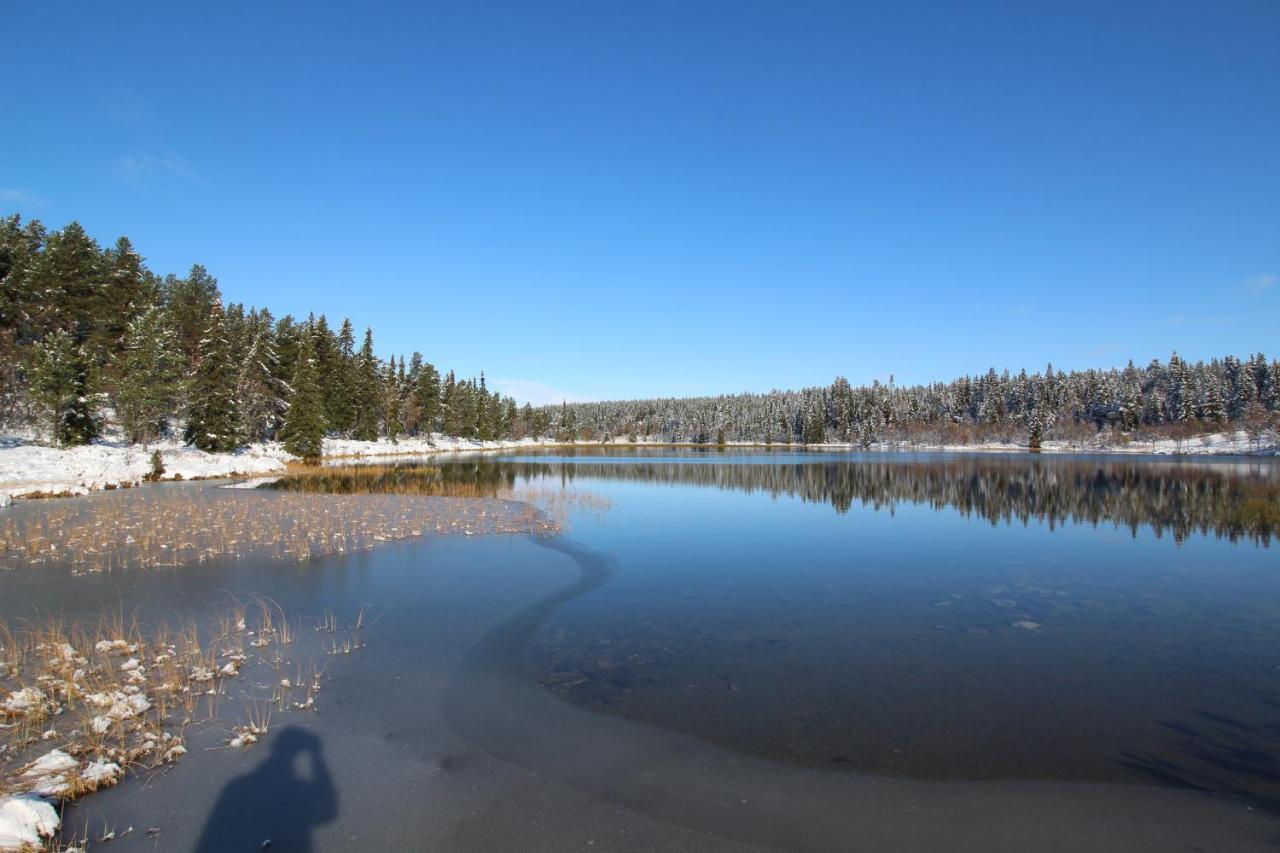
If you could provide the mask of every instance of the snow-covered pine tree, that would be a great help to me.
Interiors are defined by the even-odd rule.
[[[474,426],[473,430],[475,437],[484,440],[491,440],[494,436],[494,432],[491,417],[493,413],[492,406],[486,383],[485,375],[482,370],[480,375],[479,386],[476,393],[473,417]]]
[[[64,329],[58,329],[46,335],[33,349],[27,369],[30,390],[36,402],[44,412],[49,424],[53,441],[60,446],[85,445],[98,435],[98,424],[88,397],[87,380],[88,369],[84,355],[71,333]]]
[[[414,399],[419,432],[429,434],[437,430],[441,409],[441,401],[440,378],[437,370],[430,362],[424,362],[413,382],[411,393]]]
[[[95,323],[90,335],[88,349],[95,366],[101,369],[106,368],[112,359],[124,351],[129,322],[153,306],[156,296],[153,278],[146,270],[141,257],[133,248],[128,238],[122,236],[103,258],[104,272],[102,287],[96,295],[94,310]],[[112,371],[105,371],[110,380],[119,375]]]
[[[350,319],[344,318],[337,337],[337,349],[336,358],[332,366],[325,369],[320,379],[324,392],[326,417],[330,429],[341,434],[349,434],[355,425],[356,400],[355,393],[355,369],[356,361],[353,326]]]
[[[166,278],[164,288],[166,299],[180,354],[184,357],[183,370],[193,371],[200,357],[200,348],[209,324],[210,313],[216,303],[221,313],[221,297],[216,281],[203,266],[197,264],[192,266],[186,278],[181,279],[171,276]]]
[[[374,353],[372,330],[367,328],[362,346],[355,359],[353,383],[351,391],[355,406],[352,436],[358,440],[373,441],[379,437],[381,415],[383,411],[383,383],[378,361]]]
[[[303,335],[299,349],[291,385],[291,394],[281,433],[285,448],[288,452],[309,462],[317,462],[321,457],[325,429],[323,396],[316,365],[314,335]]]
[[[281,383],[277,377],[277,357],[274,340],[274,330],[270,323],[255,319],[249,323],[250,342],[240,361],[236,382],[239,420],[238,435],[244,444],[272,439],[280,430],[287,407],[285,399],[290,393],[290,386]]]
[[[32,328],[36,298],[35,289],[31,282],[31,272],[47,238],[46,230],[39,220],[30,220],[24,224],[19,214],[0,219],[0,327],[10,331],[15,344],[27,344],[35,334]]]
[[[178,393],[179,361],[175,334],[165,311],[157,304],[148,306],[128,324],[125,332],[123,349],[112,361],[111,369],[115,379],[115,406],[125,433],[131,441],[146,445],[163,430],[165,420],[173,412]]]
[[[188,443],[208,452],[229,452],[239,446],[239,414],[236,396],[237,372],[230,348],[221,301],[215,301],[210,308],[203,335],[197,345],[197,362],[189,384],[185,438]]]
[[[103,265],[98,243],[88,236],[78,222],[73,221],[61,230],[49,235],[41,252],[34,260],[26,282],[31,291],[28,303],[32,316],[32,335],[40,339],[58,329],[68,332],[76,348],[87,341],[94,322],[93,311],[98,294],[102,286]]]
[[[1171,356],[1168,369],[1170,380],[1170,386],[1168,408],[1170,417],[1175,421],[1182,422],[1194,418],[1195,412],[1195,392],[1191,378],[1191,374],[1186,364],[1175,351]]]
[[[393,444],[398,442],[399,435],[403,432],[403,425],[400,386],[394,354],[388,363],[383,385],[384,415],[385,431],[388,438]]]
[[[1215,426],[1219,426],[1225,423],[1227,418],[1227,410],[1223,385],[1221,380],[1216,373],[1210,372],[1202,384],[1203,392],[1201,407],[1201,417],[1207,423]]]

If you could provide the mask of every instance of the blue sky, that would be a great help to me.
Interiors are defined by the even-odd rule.
[[[206,264],[231,300],[373,325],[383,355],[420,349],[429,359],[536,401],[760,390],[888,376],[913,383],[996,367],[1105,366],[1180,352],[1193,358],[1280,348],[1280,10],[1277,2],[727,3],[61,3],[9,3],[0,66],[7,84],[0,147],[0,214],[17,211],[56,227],[77,218],[101,241],[126,233],[161,273]]]

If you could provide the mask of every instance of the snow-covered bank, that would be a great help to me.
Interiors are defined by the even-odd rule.
[[[283,471],[289,457],[279,445],[254,445],[232,454],[214,454],[174,443],[156,443],[145,449],[138,445],[97,443],[73,448],[58,448],[29,444],[20,444],[0,448],[0,492],[14,496],[80,494],[96,490],[141,483],[151,470],[151,453],[159,450],[165,468],[164,479],[194,479],[223,476],[264,474]]]
[[[293,459],[279,443],[253,445],[230,454],[213,454],[173,442],[153,444],[150,448],[106,442],[66,449],[53,448],[10,438],[0,440],[0,505],[5,496],[82,494],[94,490],[142,484],[151,467],[151,452],[159,449],[165,470],[164,479],[201,479],[238,476],[252,477],[282,473]],[[1096,441],[1046,441],[1040,451],[1050,453],[1280,456],[1280,448],[1273,439],[1255,443],[1244,431],[1208,434],[1182,440],[1163,438],[1154,441],[1136,440],[1123,443]],[[410,437],[394,442],[325,438],[323,449],[325,459],[369,459],[557,446],[563,443],[544,439],[485,441],[436,435],[429,437]],[[1027,446],[1009,443],[947,445],[876,443],[869,449],[880,452],[1027,452]],[[815,445],[771,445],[774,450],[861,450],[860,446],[835,443]],[[620,438],[608,442],[609,446],[672,446],[652,436],[635,442]],[[765,445],[730,442],[725,446],[740,449],[759,448]],[[577,442],[585,446],[600,446],[600,442]]]
[[[439,453],[506,450],[552,446],[560,443],[545,439],[494,440],[485,441],[434,434],[430,437],[404,437],[393,443],[384,437],[374,441],[360,441],[352,439],[326,438],[323,443],[323,458],[384,457],[429,455]]]
[[[1205,434],[1181,440],[1162,438],[1154,440],[1139,439],[1115,441],[1102,439],[1074,441],[1045,440],[1039,450],[1045,453],[1112,454],[1147,455],[1242,455],[1264,457],[1280,456],[1280,444],[1273,436],[1256,443],[1243,431]],[[870,452],[986,452],[1025,453],[1030,451],[1026,443],[998,442],[983,442],[967,444],[937,444],[900,441],[896,442],[873,442],[866,450]],[[761,449],[807,451],[864,451],[861,444],[834,442],[812,444],[793,444],[728,441],[722,446],[733,449]],[[625,437],[609,439],[608,446],[633,447],[696,447],[711,449],[721,446],[714,443],[694,444],[668,441],[656,436],[646,436],[633,441]],[[589,446],[598,442],[586,442]]]
[[[151,469],[151,452],[159,450],[165,471],[162,479],[202,479],[237,476],[258,476],[282,473],[294,458],[278,443],[256,444],[228,454],[214,454],[173,442],[156,443],[145,449],[139,445],[104,442],[64,449],[28,443],[18,438],[0,439],[0,496],[75,495],[97,490],[142,484]],[[516,441],[481,441],[436,435],[431,438],[407,438],[395,443],[383,439],[374,442],[343,439],[325,439],[324,457],[369,458],[471,451],[485,451],[534,447],[548,443],[531,439]]]
[[[1280,447],[1273,438],[1255,443],[1243,430],[1238,432],[1211,433],[1180,440],[1165,438],[1150,440],[1135,439],[1122,442],[1100,440],[1088,441],[1045,440],[1039,451],[1047,453],[1125,454],[1136,455],[1190,455],[1194,456],[1221,455],[1280,456]],[[955,452],[1027,452],[1029,448],[1024,444],[1002,443],[981,443],[966,445],[873,445],[873,449]]]

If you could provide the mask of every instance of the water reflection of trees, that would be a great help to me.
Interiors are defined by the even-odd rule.
[[[1143,525],[1181,541],[1194,532],[1267,544],[1280,528],[1280,467],[1270,463],[1224,465],[1115,460],[1086,460],[967,457],[921,461],[890,459],[823,460],[787,462],[716,463],[701,459],[691,464],[614,458],[608,461],[478,463],[458,466],[446,476],[510,482],[512,478],[555,478],[567,483],[584,478],[701,486],[780,495],[829,504],[842,514],[855,504],[891,512],[900,502],[954,510],[995,523],[1042,521],[1052,527],[1069,521],[1096,524],[1107,522],[1136,531]]]

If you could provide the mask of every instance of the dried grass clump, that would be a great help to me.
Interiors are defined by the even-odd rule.
[[[320,556],[366,551],[384,542],[429,535],[517,533],[555,534],[563,522],[530,504],[489,498],[367,494],[269,492],[213,489],[158,491],[134,490],[72,503],[50,504],[47,511],[0,518],[0,566],[68,565],[77,573],[94,573],[126,568],[172,567],[218,559],[236,559],[257,555],[303,563]]]
[[[137,621],[118,614],[91,627],[55,620],[14,630],[0,621],[0,795],[27,794],[70,800],[119,781],[130,768],[167,765],[186,753],[186,727],[219,719],[219,705],[238,681],[256,682],[269,672],[277,674],[266,698],[239,691],[255,703],[235,716],[229,746],[248,746],[267,733],[271,712],[313,709],[324,670],[310,663],[290,662],[283,652],[297,639],[297,627],[274,601],[257,597],[248,604],[234,603],[204,633],[193,620],[175,628],[162,625],[145,635]],[[362,610],[351,632],[358,638],[367,621]]]

